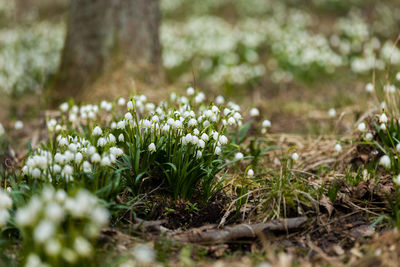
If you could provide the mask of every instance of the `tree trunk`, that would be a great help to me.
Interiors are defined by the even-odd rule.
[[[81,95],[83,87],[92,83],[101,75],[104,70],[113,63],[123,63],[128,61],[155,74],[159,74],[161,62],[161,49],[159,39],[159,29],[160,19],[159,0],[71,0],[67,35],[62,56],[59,72],[56,76],[50,92],[53,101],[59,101],[68,97]]]

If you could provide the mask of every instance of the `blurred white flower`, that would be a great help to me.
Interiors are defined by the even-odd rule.
[[[358,124],[357,129],[362,132],[364,132],[366,129],[366,125],[363,121],[362,123]]]
[[[16,121],[14,125],[14,129],[17,130],[21,130],[24,126],[23,122],[19,120],[20,121]]]
[[[260,113],[258,109],[257,108],[253,108],[249,110],[251,111],[249,112],[251,117],[256,117],[260,115]]]
[[[247,172],[247,176],[249,177],[253,177],[254,176],[254,172],[253,169],[249,169]]]
[[[336,115],[336,110],[334,108],[330,108],[332,109],[329,109],[328,114],[330,117],[335,117]]]
[[[156,147],[154,143],[151,143],[148,147],[149,151],[151,152],[155,152],[156,151]]]
[[[299,158],[299,157],[298,153],[294,152],[291,156],[291,157],[293,160],[293,161],[297,162]]]
[[[391,164],[391,160],[390,160],[389,156],[385,155],[381,157],[379,161],[379,165],[381,165],[385,167],[386,168],[390,168]]]

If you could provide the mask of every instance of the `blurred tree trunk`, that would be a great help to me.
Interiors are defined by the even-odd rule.
[[[50,90],[50,95],[53,101],[59,101],[72,96],[79,96],[84,86],[93,83],[107,67],[123,64],[127,61],[134,63],[138,68],[145,69],[155,75],[159,74],[161,63],[161,49],[159,39],[159,29],[160,19],[159,0],[71,0],[68,29],[59,71]]]

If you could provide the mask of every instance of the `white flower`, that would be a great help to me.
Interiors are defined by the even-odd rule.
[[[220,147],[218,145],[215,149],[215,151],[214,151],[216,155],[220,155],[222,151]]]
[[[399,186],[400,186],[400,174],[395,177],[394,178],[394,183]]]
[[[296,152],[292,154],[291,157],[293,160],[294,161],[296,161],[294,162],[298,161],[299,157],[298,152],[297,154]]]
[[[334,148],[336,152],[341,152],[342,150],[342,146],[340,144],[336,144]]]
[[[365,139],[368,141],[370,141],[374,138],[373,137],[372,133],[368,133],[365,135]]]
[[[148,147],[149,151],[151,152],[155,152],[156,151],[156,147],[154,143],[151,143]]]
[[[262,123],[262,127],[265,128],[267,128],[271,126],[271,122],[268,120],[264,120]]]
[[[330,108],[332,109],[329,109],[328,114],[330,117],[335,117],[336,115],[336,110],[334,108]]]
[[[105,138],[101,137],[102,138],[99,138],[97,142],[97,146],[103,147],[104,146],[107,144],[107,140]]]
[[[202,153],[199,149],[196,153],[196,158],[199,159],[202,157]]]
[[[236,122],[235,118],[231,117],[229,117],[227,122],[229,125],[233,125],[237,123]]]
[[[93,130],[93,132],[92,132],[94,136],[98,136],[102,134],[102,129],[98,126],[96,126]]]
[[[125,105],[126,102],[124,98],[122,97],[120,97],[117,102],[118,105],[121,106]]]
[[[8,194],[4,191],[1,188],[0,190],[0,210],[10,209],[12,206],[12,200]]]
[[[228,138],[226,136],[222,135],[220,136],[219,137],[219,141],[222,145],[226,145],[228,142]]]
[[[59,204],[55,203],[50,203],[46,206],[45,210],[45,214],[48,219],[55,222],[58,222],[62,220],[64,216],[64,212],[62,208]]]
[[[382,123],[380,125],[380,129],[384,131],[386,130],[386,124]]]
[[[249,177],[253,177],[254,176],[254,172],[253,169],[249,169],[247,172],[247,176]]]
[[[84,257],[89,257],[92,251],[92,247],[90,243],[84,238],[80,236],[76,238],[74,242],[74,250],[80,255]]]
[[[256,117],[260,115],[260,113],[258,109],[257,108],[253,108],[249,110],[251,111],[249,112],[251,117]]]
[[[134,109],[133,108],[133,102],[132,101],[128,101],[127,105],[127,109],[130,110]]]
[[[127,112],[124,116],[125,120],[129,120],[128,121],[133,119],[133,117],[131,113],[129,112]]]
[[[235,159],[237,160],[241,160],[244,156],[241,152],[239,152],[235,154]]]
[[[39,223],[39,224],[35,229],[33,235],[35,241],[39,243],[43,243],[47,240],[53,235],[55,228],[53,222],[52,222],[48,220],[43,220],[43,221]]]
[[[66,112],[68,110],[69,106],[70,105],[66,102],[65,102],[60,105],[60,109],[62,112]]]
[[[365,90],[370,93],[374,91],[374,85],[372,83],[368,83],[367,85],[366,83]]]
[[[195,126],[197,124],[197,120],[192,118],[192,120],[191,118],[188,122],[188,126]]]
[[[362,132],[364,132],[366,129],[366,125],[363,121],[362,123],[358,124],[357,129]]]
[[[201,136],[201,139],[206,142],[209,140],[209,136],[205,133],[204,132]]]
[[[33,178],[39,178],[41,176],[41,172],[40,169],[36,168],[33,169],[31,174]]]
[[[71,176],[73,173],[73,167],[69,165],[65,165],[62,171],[62,174],[65,176]]]
[[[92,170],[92,166],[88,161],[84,161],[82,167],[83,165],[83,171],[86,173],[90,173]]]
[[[122,133],[118,136],[118,140],[121,142],[125,141],[124,140],[124,135]]]
[[[14,125],[14,129],[17,130],[21,130],[22,129],[24,125],[22,121],[16,121]]]
[[[224,104],[225,100],[223,96],[219,95],[220,96],[217,96],[215,100],[216,104],[220,105],[223,104]]]
[[[389,156],[385,155],[381,157],[379,161],[379,165],[381,165],[385,167],[386,168],[390,168],[391,164],[391,160],[390,160]]]
[[[379,122],[382,123],[387,123],[388,122],[388,118],[384,112],[379,118]]]
[[[47,241],[45,245],[45,250],[48,255],[52,256],[56,256],[60,253],[61,249],[61,245],[59,241],[56,239],[51,239]]]
[[[5,226],[10,217],[10,215],[8,211],[9,210],[0,210],[0,228]]]
[[[201,139],[199,141],[198,139],[197,146],[202,149],[205,147],[205,141]]]
[[[396,80],[400,81],[400,73],[399,71],[396,75]]]
[[[141,245],[141,244],[136,246],[132,253],[138,262],[142,263],[151,263],[155,261],[156,255],[155,251],[150,247],[149,246]]]
[[[113,143],[117,142],[116,141],[116,139],[114,135],[110,133],[108,137],[108,142]]]
[[[75,163],[80,164],[83,158],[83,157],[82,153],[79,152],[75,154]]]
[[[91,161],[94,162],[100,162],[101,158],[99,154],[98,153],[94,153],[91,157]]]
[[[104,166],[110,166],[111,164],[111,160],[109,156],[103,156],[101,160],[101,165]]]
[[[189,88],[188,87],[186,91],[187,95],[192,96],[190,95],[194,95],[195,91],[194,88],[190,87]]]

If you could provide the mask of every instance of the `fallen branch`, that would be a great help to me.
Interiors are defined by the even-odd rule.
[[[270,222],[265,223],[249,224],[243,224],[234,226],[226,227],[223,229],[206,231],[202,231],[199,229],[194,229],[174,236],[175,240],[180,242],[201,243],[225,243],[235,239],[244,238],[254,238],[258,236],[263,235],[268,231],[287,231],[299,228],[307,221],[307,217],[299,217],[293,218],[279,220],[275,220]]]
[[[143,232],[157,232],[164,233],[169,231],[170,230],[161,225],[166,223],[166,220],[150,221],[146,221],[142,219],[138,218],[135,219],[136,222],[138,222],[134,224],[133,227],[134,230],[139,230]]]

